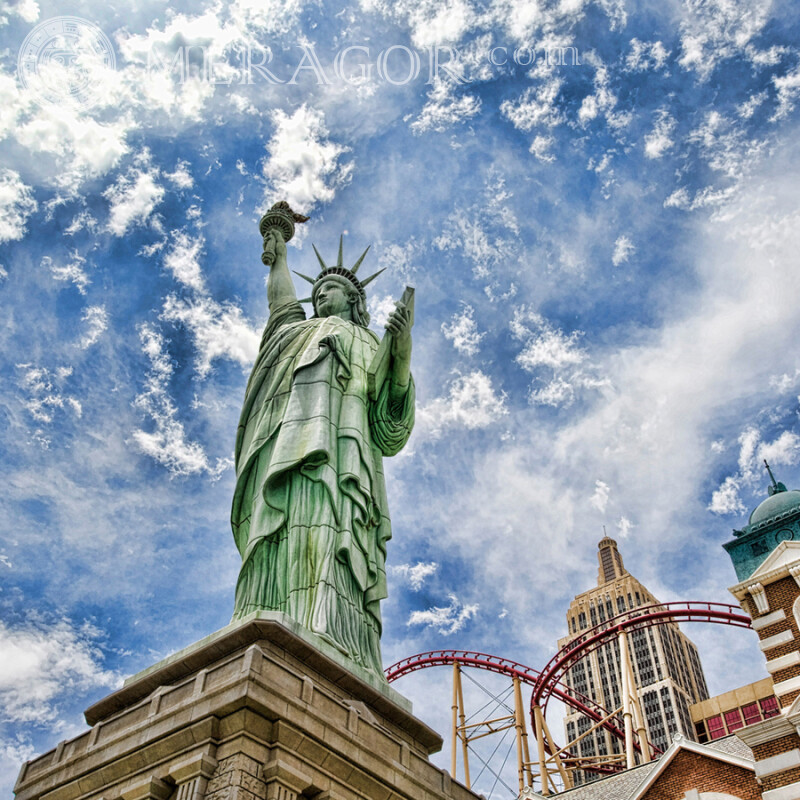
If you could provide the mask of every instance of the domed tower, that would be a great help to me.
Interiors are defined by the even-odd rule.
[[[752,626],[759,636],[761,649],[766,659],[766,667],[774,682],[774,690],[781,709],[780,715],[745,727],[735,733],[753,750],[756,761],[756,774],[762,782],[764,800],[786,800],[800,797],[800,637],[800,490],[790,490],[776,480],[767,464],[771,484],[768,489],[768,497],[753,510],[745,527],[734,531],[735,539],[723,545],[732,560],[739,583],[729,589],[753,619]]]

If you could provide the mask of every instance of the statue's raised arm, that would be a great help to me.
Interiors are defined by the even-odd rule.
[[[287,260],[287,249],[281,232],[277,228],[271,230],[265,239],[265,246],[264,253],[272,254],[273,258],[267,282],[267,291],[269,308],[271,312],[291,301],[297,301],[295,288],[289,272]]]
[[[259,225],[263,241],[262,262],[271,268],[268,278],[268,304],[271,312],[289,302],[297,300],[295,289],[288,269],[286,243],[294,236],[296,223],[305,223],[309,217],[294,212],[286,201],[280,201],[272,206],[262,218]]]

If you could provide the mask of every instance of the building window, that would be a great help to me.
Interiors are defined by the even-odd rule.
[[[728,732],[732,732],[744,726],[741,715],[740,710],[738,708],[724,712],[724,717]]]
[[[774,696],[759,700],[764,720],[775,716],[779,714],[779,708],[777,700]]]
[[[717,715],[706,720],[710,739],[716,739],[724,737],[726,734],[725,727],[721,717]]]
[[[745,727],[761,720],[761,714],[757,703],[752,703],[742,707],[742,712],[744,719]]]
[[[708,741],[709,737],[704,725],[702,721],[695,724],[695,728],[696,738],[699,743],[704,743]]]
[[[604,577],[604,581],[607,582],[614,580],[615,575],[611,551],[610,548],[603,548],[600,553],[602,566]]]

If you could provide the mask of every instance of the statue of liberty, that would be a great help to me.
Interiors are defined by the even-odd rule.
[[[260,221],[265,250],[262,259],[270,268],[267,285],[269,316],[246,392],[235,444],[236,484],[232,507],[232,529],[243,562],[236,587],[234,621],[258,610],[279,610],[339,650],[356,664],[382,676],[380,600],[386,597],[385,558],[391,531],[381,458],[398,453],[404,446],[413,427],[415,394],[410,369],[413,290],[408,290],[389,318],[383,344],[369,328],[364,287],[380,273],[362,281],[356,276],[367,250],[349,270],[343,263],[341,238],[337,263],[328,267],[314,247],[321,269],[316,279],[300,275],[312,284],[313,316],[307,320],[288,271],[285,242],[294,233],[294,222],[306,220],[279,202]]]

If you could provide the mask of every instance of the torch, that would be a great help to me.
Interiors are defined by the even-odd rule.
[[[269,233],[274,230],[279,230],[285,243],[294,236],[296,223],[304,223],[310,218],[294,212],[286,201],[281,201],[274,204],[262,217],[259,224],[259,229],[262,236],[264,248],[261,257],[264,264],[271,267],[275,260],[276,255],[272,241],[268,239]]]

